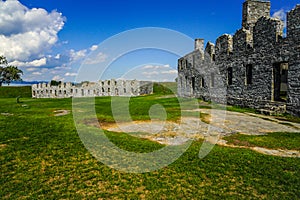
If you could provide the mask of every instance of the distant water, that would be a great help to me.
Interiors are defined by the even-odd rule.
[[[13,87],[19,86],[17,87],[24,86],[30,86],[34,83],[10,83],[12,84],[7,85],[9,84],[3,84],[1,85],[5,87],[10,86],[15,86]]]
[[[13,86],[17,87],[24,86],[30,86],[34,84],[45,83],[49,83],[46,81],[16,81],[9,84],[10,85],[6,84],[2,84],[2,86]]]

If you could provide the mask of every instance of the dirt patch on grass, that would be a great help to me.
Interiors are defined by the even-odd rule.
[[[7,113],[1,113],[2,116],[13,116],[15,114]]]
[[[247,145],[248,142],[245,143],[240,141],[241,142],[234,142],[229,144],[226,140],[219,140],[217,144],[223,146],[234,148],[250,149],[257,152],[267,155],[269,155],[283,157],[300,158],[300,152],[296,150],[291,150],[275,149],[271,149],[260,147],[255,146],[251,145],[252,144]],[[236,141],[238,141],[237,139]]]
[[[57,110],[52,112],[55,114],[53,115],[57,117],[58,116],[64,116],[69,114],[72,112],[69,110]]]
[[[85,120],[84,124],[102,129],[113,132],[126,133],[133,136],[157,142],[161,144],[168,145],[180,145],[190,140],[196,140],[203,139],[207,136],[211,136],[212,135],[217,137],[220,134],[224,134],[224,131],[215,127],[210,126],[196,117],[184,117],[179,120],[175,122],[171,121],[162,121],[156,120],[140,121],[124,122],[114,123],[104,122],[100,120],[94,119]]]
[[[229,145],[226,140],[222,140],[223,137],[238,133],[249,135],[264,135],[268,133],[281,131],[286,132],[300,132],[297,128],[292,127],[287,124],[281,124],[275,119],[261,119],[264,116],[240,113],[228,111],[225,114],[223,110],[200,109],[187,111],[188,112],[200,112],[200,117],[183,117],[179,120],[175,122],[171,121],[147,120],[149,121],[137,121],[113,123],[103,120],[95,119],[85,120],[84,124],[104,129],[105,130],[113,132],[126,133],[133,136],[157,142],[166,145],[180,145],[190,140],[194,140],[205,139],[212,143],[235,148],[248,148],[264,154],[286,157],[300,157],[300,153],[298,151],[288,150],[266,149],[258,147],[247,141],[242,141],[235,138]],[[300,126],[299,124],[295,124],[295,126]],[[219,137],[221,140],[218,141]]]
[[[255,146],[251,144],[247,141],[241,141],[236,139],[235,138],[232,142],[233,145],[242,146],[250,147],[254,147]]]
[[[105,130],[107,130],[113,127],[116,127],[117,126],[115,122],[110,122],[104,121],[100,119],[86,119],[82,122],[85,124],[89,126],[92,126],[97,128],[101,128]]]

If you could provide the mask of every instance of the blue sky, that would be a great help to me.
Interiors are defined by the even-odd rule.
[[[244,0],[221,1],[217,0],[204,1],[198,0],[130,0],[118,1],[114,0],[106,1],[95,1],[87,0],[83,1],[69,0],[9,0],[5,2],[0,0],[0,53],[7,57],[11,63],[20,67],[24,72],[23,80],[49,80],[54,79],[66,81],[73,81],[77,75],[80,64],[85,57],[99,48],[99,44],[112,36],[131,29],[146,27],[160,27],[174,30],[184,34],[191,38],[203,38],[207,41],[215,42],[216,38],[224,33],[234,34],[241,26],[242,4]],[[112,68],[104,78],[118,78],[125,72],[119,69],[124,68],[129,69],[144,65],[147,69],[158,70],[167,70],[169,76],[162,77],[157,73],[148,73],[149,79],[158,80],[173,80],[176,76],[175,70],[178,55],[157,51],[146,50],[141,52],[131,53],[115,61]],[[272,0],[271,16],[276,12],[279,17],[285,12],[292,9],[298,2],[294,0]],[[105,59],[106,54],[101,54],[101,58]],[[145,79],[147,76],[143,76],[138,79]],[[190,52],[194,47],[190,45]]]

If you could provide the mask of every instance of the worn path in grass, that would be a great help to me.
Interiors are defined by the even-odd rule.
[[[292,150],[268,149],[260,147],[237,146],[229,144],[221,137],[237,133],[249,135],[262,135],[275,132],[300,132],[300,124],[296,123],[281,121],[270,116],[248,113],[242,113],[227,111],[212,109],[199,109],[195,110],[188,110],[184,112],[199,113],[204,113],[209,117],[202,121],[198,118],[194,117],[184,117],[178,122],[148,121],[138,121],[106,125],[101,128],[116,132],[125,132],[140,137],[149,139],[163,144],[172,145],[176,145],[181,144],[190,139],[208,138],[218,139],[217,145],[227,146],[239,148],[248,148],[264,154],[286,157],[300,157],[300,152]]]

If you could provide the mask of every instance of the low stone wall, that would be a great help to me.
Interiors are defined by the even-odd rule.
[[[286,113],[287,109],[286,103],[284,102],[272,102],[267,100],[251,99],[245,99],[228,97],[227,99],[227,103],[230,105],[240,106],[241,107],[248,108],[252,108],[264,114],[275,115]]]
[[[109,96],[137,96],[142,95],[149,94],[153,93],[153,85],[151,82],[132,80],[115,80],[111,79],[113,80],[108,80],[81,84],[63,83],[57,86],[53,86],[49,83],[37,84],[32,85],[32,98],[61,98],[84,97]]]
[[[296,106],[292,104],[287,104],[287,113],[291,114],[291,115],[300,117],[300,106]]]

